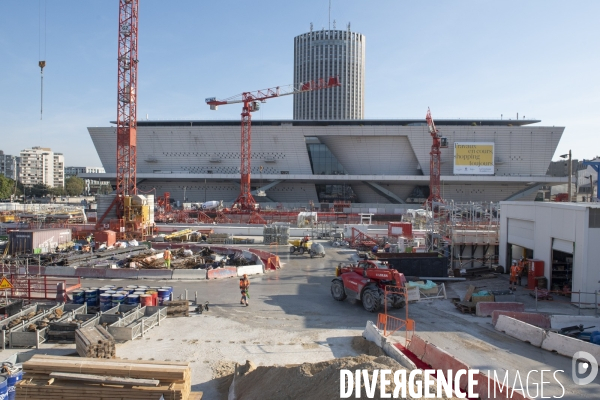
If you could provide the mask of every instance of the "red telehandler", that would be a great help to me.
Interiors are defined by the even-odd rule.
[[[386,286],[394,286],[400,289],[405,286],[406,280],[403,274],[394,269],[390,269],[388,265],[384,264],[379,261],[369,260],[360,260],[357,265],[352,264],[344,266],[340,264],[336,269],[336,278],[332,280],[331,289],[331,293],[333,298],[338,301],[343,301],[348,297],[352,300],[360,300],[367,311],[374,313],[380,310],[384,302],[385,290]],[[404,296],[400,292],[392,293],[388,292],[388,302],[395,308],[402,308],[405,304]]]

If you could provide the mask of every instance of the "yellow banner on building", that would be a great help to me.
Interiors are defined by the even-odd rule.
[[[454,142],[454,174],[485,175],[494,175],[494,142]]]

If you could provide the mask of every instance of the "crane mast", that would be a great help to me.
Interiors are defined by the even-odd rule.
[[[137,97],[138,34],[138,12],[139,0],[119,0],[118,72],[117,124],[116,185],[116,196],[117,216],[122,219],[124,212],[124,197],[137,194],[136,177],[136,159]]]
[[[441,195],[440,185],[441,165],[441,141],[442,137],[439,133],[438,129],[436,128],[429,108],[427,109],[426,119],[429,132],[432,138],[432,144],[430,154],[430,192],[426,203],[433,208],[433,202],[443,202]]]
[[[305,82],[297,86],[290,85],[282,87],[277,87],[251,92],[244,92],[238,95],[222,100],[218,100],[215,98],[208,98],[204,101],[209,105],[212,110],[217,110],[219,105],[243,103],[241,118],[241,165],[240,170],[241,178],[240,193],[234,204],[234,208],[246,211],[250,211],[255,209],[257,204],[251,193],[251,113],[260,109],[260,104],[271,98],[279,97],[299,93],[330,88],[340,86],[339,78],[335,77],[330,77],[327,81],[320,79],[316,81]]]

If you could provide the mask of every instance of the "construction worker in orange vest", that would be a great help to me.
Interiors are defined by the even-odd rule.
[[[517,261],[513,261],[511,266],[510,273],[510,277],[509,290],[516,290],[517,286],[517,283],[520,287],[520,278],[523,268]]]
[[[249,288],[249,284],[250,284],[246,273],[245,275],[244,273],[243,278],[240,278],[239,287],[241,292],[242,298],[241,296],[240,304],[247,306],[248,306],[249,292],[248,293]]]
[[[164,251],[163,256],[166,268],[169,269],[170,269],[170,265],[172,257],[171,250],[170,252],[170,247],[166,247],[168,248]]]

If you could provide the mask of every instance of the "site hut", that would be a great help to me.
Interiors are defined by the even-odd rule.
[[[571,293],[571,302],[575,304],[581,302],[582,306],[588,307],[596,302],[595,292],[600,289],[600,270],[597,266],[600,255],[600,204],[580,203],[532,202],[511,202],[500,202],[501,211],[500,230],[500,246],[499,253],[501,265],[510,266],[512,261],[523,257],[541,260],[544,264],[543,275],[547,280],[546,288],[558,291],[565,289],[575,292],[587,292],[580,297],[577,293]]]

